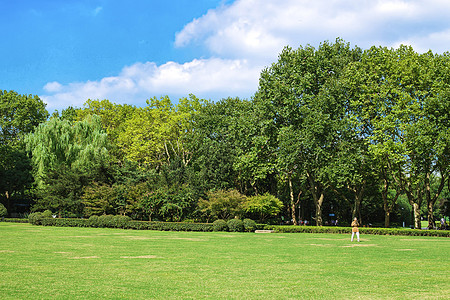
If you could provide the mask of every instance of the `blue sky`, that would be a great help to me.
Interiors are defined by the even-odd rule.
[[[87,99],[108,99],[116,103],[125,103],[142,106],[147,98],[169,95],[174,102],[192,93],[199,97],[216,101],[225,97],[249,98],[257,91],[260,70],[276,61],[278,53],[287,45],[295,48],[308,44],[316,46],[324,40],[334,41],[338,37],[363,48],[378,46],[397,47],[401,44],[411,44],[417,52],[431,51],[441,53],[450,50],[450,1],[442,0],[229,0],[64,0],[0,0],[0,90],[16,90],[20,94],[38,95],[46,102],[49,111],[60,110],[69,106],[81,107]]]

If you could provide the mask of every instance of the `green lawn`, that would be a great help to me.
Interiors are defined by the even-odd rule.
[[[450,292],[450,238],[361,235],[362,243],[350,243],[350,235],[326,234],[281,234],[166,232],[111,229],[42,227],[16,223],[0,223],[0,298],[5,299],[201,299],[409,299],[448,299]]]

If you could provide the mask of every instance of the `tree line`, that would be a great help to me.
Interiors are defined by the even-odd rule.
[[[0,153],[0,196],[9,213],[49,210],[60,216],[81,217],[108,214],[127,215],[135,219],[178,221],[186,220],[207,222],[238,217],[246,217],[265,222],[298,224],[306,220],[319,225],[339,222],[345,226],[352,217],[357,217],[365,224],[408,223],[420,229],[422,217],[427,218],[429,226],[434,228],[436,217],[448,216],[450,139],[450,54],[418,53],[409,45],[397,48],[375,47],[363,50],[338,39],[333,43],[323,42],[318,48],[308,45],[294,49],[287,47],[281,52],[277,61],[261,72],[258,89],[251,99],[228,98],[213,102],[190,95],[175,104],[167,97],[149,99],[143,107],[113,103],[108,100],[89,100],[80,108],[69,107],[50,116],[38,96],[20,95],[13,91],[0,91]]]

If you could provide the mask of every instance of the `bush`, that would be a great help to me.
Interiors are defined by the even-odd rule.
[[[248,219],[244,219],[243,222],[244,230],[247,232],[253,232],[257,229],[257,225],[255,221],[252,220],[247,218]]]
[[[116,228],[126,228],[129,222],[130,220],[131,222],[131,218],[127,216],[117,215],[113,217],[113,226]]]
[[[36,212],[32,213],[28,216],[28,220],[30,224],[37,225],[42,225],[42,223],[41,222],[44,217],[43,217],[41,212]]]
[[[235,218],[236,219],[232,219],[227,222],[227,225],[230,232],[242,232],[244,231],[244,227],[243,222],[242,220]]]
[[[45,210],[42,214],[42,217],[47,218],[51,218],[53,217],[53,213],[49,210]]]
[[[0,218],[2,218],[6,216],[7,214],[7,210],[5,206],[4,205],[0,203]]]
[[[213,231],[227,231],[228,228],[227,223],[227,222],[221,219],[218,219],[212,223],[213,225]]]
[[[88,222],[89,227],[98,227],[99,223],[99,216],[95,215],[93,215],[89,217]]]
[[[97,227],[104,228],[113,228],[114,220],[114,216],[112,215],[102,215],[98,217],[98,223]]]
[[[68,227],[89,227],[89,221],[88,219],[68,218],[42,218],[41,222],[43,226],[49,226]]]
[[[213,231],[213,224],[209,223],[195,223],[173,222],[160,222],[138,221],[130,221],[127,225],[127,229],[148,230],[171,231],[193,231],[208,232]]]

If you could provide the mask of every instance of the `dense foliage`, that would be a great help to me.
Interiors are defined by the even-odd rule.
[[[317,48],[307,45],[294,49],[287,47],[280,53],[278,61],[262,71],[258,89],[251,100],[228,98],[215,102],[199,99],[193,95],[178,100],[176,105],[167,97],[149,99],[144,107],[116,104],[106,100],[89,100],[80,108],[70,107],[49,117],[43,102],[37,97],[19,95],[14,92],[0,92],[0,201],[5,205],[10,216],[17,217],[24,213],[48,211],[59,217],[84,217],[97,227],[104,222],[119,222],[108,215],[117,215],[131,219],[135,227],[157,226],[155,221],[186,222],[182,224],[210,223],[208,230],[249,230],[255,226],[251,219],[270,224],[328,224],[346,226],[351,218],[358,217],[363,225],[409,225],[419,229],[422,217],[428,219],[429,227],[435,228],[435,219],[448,216],[450,192],[450,54],[417,53],[411,47],[401,46],[397,49],[378,47],[362,50],[337,39],[334,43],[324,42]],[[31,219],[41,222],[42,215],[32,214]],[[136,220],[154,221],[149,223],[140,223]]]

